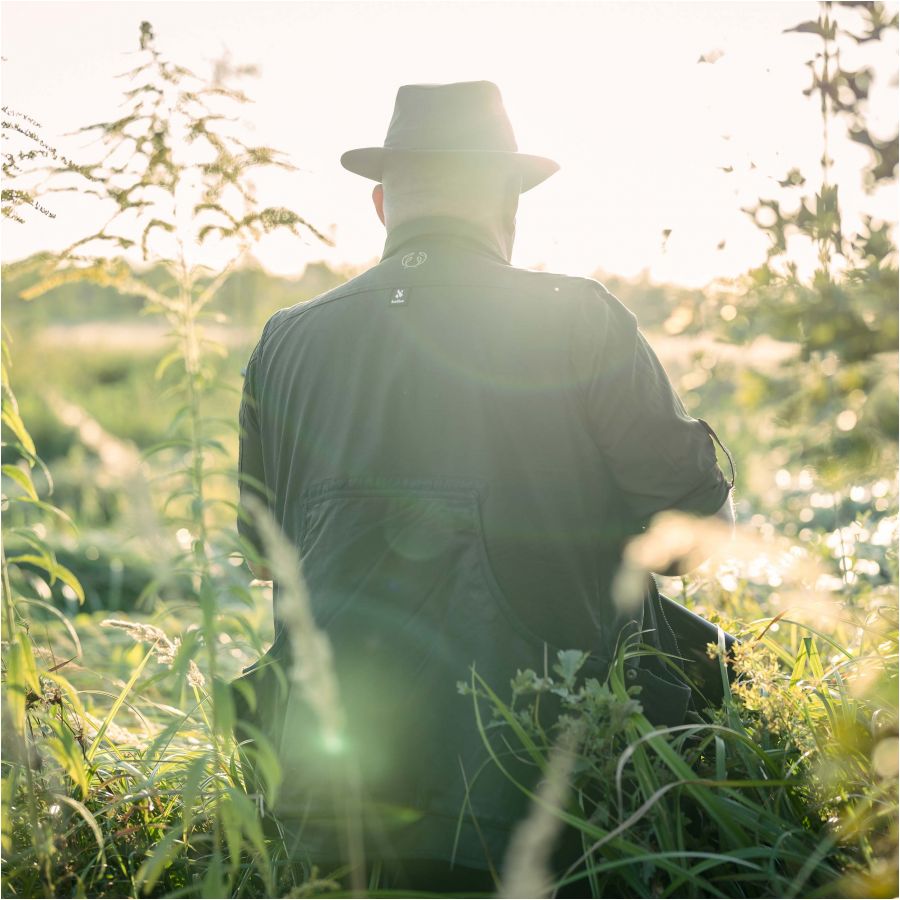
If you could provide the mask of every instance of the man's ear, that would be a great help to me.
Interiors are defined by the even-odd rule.
[[[383,184],[378,184],[373,188],[372,198],[379,219],[384,225],[385,223],[383,200]]]

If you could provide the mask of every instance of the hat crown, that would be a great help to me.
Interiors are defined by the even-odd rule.
[[[498,87],[488,80],[445,84],[418,84],[401,86],[398,91],[393,114],[384,143],[385,149],[398,150],[491,151],[517,152],[518,147]]]
[[[393,114],[383,146],[359,148],[343,152],[340,163],[350,171],[376,181],[382,181],[385,161],[390,157],[416,154],[467,155],[471,158],[507,158],[521,173],[521,191],[531,190],[559,169],[558,164],[549,158],[520,153],[498,87],[488,80],[444,84],[418,84],[401,86],[398,91]]]

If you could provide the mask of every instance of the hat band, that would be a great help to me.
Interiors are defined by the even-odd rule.
[[[503,135],[487,135],[482,131],[474,131],[470,133],[461,133],[457,131],[436,134],[432,131],[424,131],[420,129],[399,130],[394,128],[385,140],[384,149],[391,150],[464,151],[517,152],[518,148],[515,140]]]

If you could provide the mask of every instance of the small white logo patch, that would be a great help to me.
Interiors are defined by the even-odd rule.
[[[401,263],[404,268],[414,268],[423,264],[427,259],[427,253],[424,251],[414,251],[407,254],[401,259]]]
[[[398,288],[395,289],[390,301],[392,305],[397,304],[406,304],[407,290],[406,288]]]

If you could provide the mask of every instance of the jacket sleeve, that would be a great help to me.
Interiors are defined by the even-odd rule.
[[[238,532],[262,558],[264,549],[258,532],[253,523],[253,514],[247,507],[247,498],[252,496],[259,500],[264,506],[268,506],[266,481],[260,431],[256,379],[259,355],[262,342],[262,338],[254,349],[247,364],[239,410],[239,502],[237,520]]]
[[[704,422],[688,415],[657,356],[638,329],[636,317],[601,284],[591,281],[583,305],[573,341],[573,359],[590,430],[631,513],[641,522],[664,509],[676,509],[701,515],[716,514],[727,498],[731,487],[718,465],[710,427]]]

